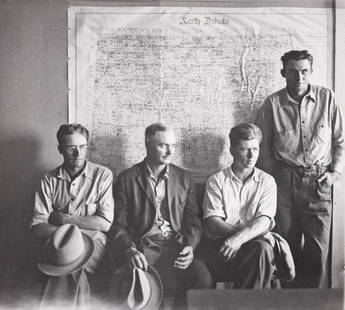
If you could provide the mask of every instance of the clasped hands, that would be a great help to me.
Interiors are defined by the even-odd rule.
[[[148,263],[144,254],[135,248],[130,248],[126,250],[125,255],[126,260],[130,267],[132,268],[136,267],[146,271],[148,266]],[[174,267],[180,269],[187,269],[190,264],[192,263],[194,256],[193,250],[192,246],[186,246],[179,252],[178,256],[174,262]]]
[[[59,226],[63,225],[67,223],[66,221],[70,216],[71,215],[61,212],[63,211],[58,210],[54,210],[50,215],[48,220],[49,224],[56,225],[54,226]]]

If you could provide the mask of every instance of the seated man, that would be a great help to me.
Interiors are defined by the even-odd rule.
[[[73,282],[75,287],[70,293],[70,298],[72,302],[76,299],[87,301],[90,290],[85,271],[90,275],[100,272],[105,267],[102,261],[104,257],[107,240],[106,232],[110,229],[113,220],[114,204],[112,190],[112,172],[105,167],[86,161],[89,134],[88,130],[80,124],[61,125],[57,133],[58,149],[64,160],[62,165],[49,172],[42,178],[40,186],[35,195],[34,211],[31,226],[31,230],[36,237],[43,241],[49,239],[59,227],[65,224],[73,224],[79,228],[82,233],[86,234],[93,240],[94,248],[93,254],[81,271],[78,271],[78,275],[70,275],[69,280],[64,281],[58,277],[49,277],[44,296],[49,296],[49,300],[43,300],[43,304],[54,302],[54,290],[57,298],[61,291],[66,289],[60,286]],[[91,292],[93,287],[91,282]]]
[[[194,252],[200,240],[201,232],[201,221],[199,209],[196,203],[195,190],[191,175],[184,170],[170,163],[175,149],[176,137],[172,128],[160,123],[156,123],[147,127],[145,133],[146,158],[142,161],[119,175],[115,188],[115,218],[113,228],[113,246],[115,254],[119,254],[116,259],[118,266],[125,264],[145,270],[151,265],[157,270],[160,275],[166,295],[170,293],[179,295],[183,298],[186,288],[206,288],[211,286],[212,282],[210,273],[204,264],[194,257]]]
[[[205,230],[205,257],[209,268],[216,279],[221,277],[221,282],[234,282],[234,287],[246,289],[261,289],[270,288],[272,276],[275,268],[271,263],[275,260],[272,246],[262,237],[273,228],[276,209],[276,185],[273,177],[254,167],[259,154],[259,146],[262,138],[260,129],[251,123],[243,123],[233,128],[230,132],[230,152],[233,158],[232,165],[211,176],[207,181],[203,203]]]

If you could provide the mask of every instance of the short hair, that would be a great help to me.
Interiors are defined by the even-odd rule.
[[[260,129],[255,125],[251,123],[242,123],[232,128],[229,134],[229,137],[231,146],[235,146],[238,145],[240,140],[248,140],[257,139],[261,144],[262,138],[262,133]]]
[[[75,133],[78,133],[83,135],[86,139],[88,142],[89,137],[89,132],[83,125],[74,123],[75,124],[65,124],[61,125],[57,133],[57,138],[59,145],[61,145],[63,137],[67,135],[71,135]]]
[[[154,123],[145,128],[145,142],[149,141],[156,133],[162,131],[164,132],[169,130],[173,130],[174,129],[170,126],[166,125],[163,123],[157,122],[159,123]]]
[[[290,59],[291,60],[303,60],[307,59],[310,63],[310,67],[312,67],[313,63],[313,56],[306,50],[292,50],[290,51],[285,53],[281,58],[281,60],[283,65],[283,69],[284,71]]]

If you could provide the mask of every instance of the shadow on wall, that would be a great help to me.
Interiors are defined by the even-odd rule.
[[[125,135],[120,132],[116,132],[113,136],[107,135],[97,137],[97,140],[92,139],[89,144],[89,157],[88,155],[89,160],[93,162],[107,167],[112,170],[114,178],[114,184],[118,176],[127,165],[126,161],[124,157],[125,151],[125,146],[127,142]]]
[[[39,155],[41,146],[38,140],[32,137],[17,137],[15,138],[1,141],[0,157],[1,165],[0,194],[0,245],[1,249],[0,260],[2,270],[19,268],[24,266],[28,263],[28,248],[30,244],[29,239],[28,228],[31,218],[33,206],[34,192],[40,178],[44,172],[39,166],[40,160]]]
[[[222,157],[224,156],[226,144],[226,138],[211,132],[201,132],[191,136],[187,134],[183,134],[181,142],[181,154],[183,166],[189,169],[197,182],[201,183],[206,181],[207,177],[222,168]]]

